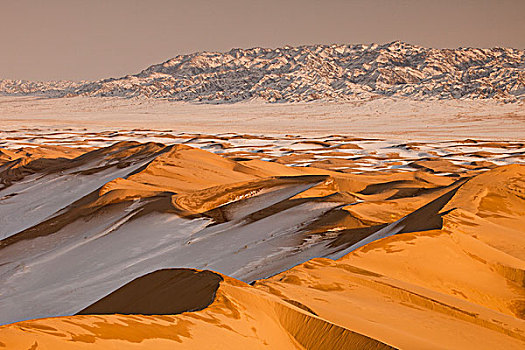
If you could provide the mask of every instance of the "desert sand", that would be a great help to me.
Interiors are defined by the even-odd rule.
[[[525,346],[525,156],[525,142],[502,132],[494,138],[472,138],[414,135],[410,140],[339,133],[302,135],[223,132],[194,133],[184,130],[126,128],[102,130],[103,124],[86,129],[45,125],[23,128],[14,126],[0,132],[0,324],[0,348],[17,349],[101,348],[254,348],[329,349],[436,348],[520,349]]]

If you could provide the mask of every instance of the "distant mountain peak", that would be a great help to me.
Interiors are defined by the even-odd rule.
[[[477,48],[441,49],[425,48],[400,41],[395,41],[381,45],[346,44],[290,46],[271,49],[267,48],[233,49],[227,52],[200,52],[174,57],[162,63],[153,65],[134,75],[89,82],[39,82],[0,80],[0,93],[7,95],[42,95],[52,97],[83,96],[146,97],[185,101],[219,103],[260,99],[270,102],[297,102],[317,100],[332,100],[341,101],[384,96],[419,99],[481,99],[496,98],[510,103],[525,99],[525,50],[506,48],[481,49]]]

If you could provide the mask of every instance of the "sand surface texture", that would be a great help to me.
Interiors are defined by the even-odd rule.
[[[104,349],[232,348],[335,349],[432,348],[523,349],[525,340],[525,141],[490,138],[415,138],[409,141],[393,138],[329,135],[272,135],[132,129],[105,130],[41,126],[29,128],[5,128],[0,133],[0,319],[0,348],[21,349],[99,348]]]

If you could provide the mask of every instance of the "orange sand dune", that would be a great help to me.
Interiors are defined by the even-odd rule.
[[[78,208],[98,207],[135,198],[165,198],[165,205],[155,205],[152,209],[184,216],[205,215],[219,222],[238,216],[237,206],[263,193],[294,183],[306,185],[301,193],[254,212],[245,211],[252,220],[289,208],[299,201],[336,201],[343,203],[304,225],[304,240],[320,234],[338,255],[361,240],[383,230],[383,237],[349,252],[338,260],[315,258],[276,275],[249,285],[227,276],[208,272],[156,272],[136,279],[81,311],[98,315],[81,315],[24,321],[0,327],[0,346],[10,349],[69,348],[227,348],[337,349],[432,348],[522,349],[525,345],[525,237],[525,165],[509,165],[478,173],[459,174],[453,177],[437,176],[429,167],[415,172],[351,174],[312,168],[290,168],[280,164],[258,160],[236,161],[184,146],[175,146],[157,156],[143,168],[126,178],[113,180],[85,199]],[[219,277],[194,290],[201,282],[188,277],[197,274]],[[446,164],[433,164],[453,172],[457,169]]]
[[[391,347],[384,343],[327,321],[300,307],[301,305],[292,301],[284,301],[277,297],[225,276],[221,276],[224,280],[217,291],[213,303],[202,311],[188,312],[178,315],[160,315],[154,316],[132,315],[104,315],[63,317],[22,322],[8,326],[0,327],[1,346],[14,349],[31,348],[90,348],[94,346],[106,349],[119,348],[142,348],[167,349],[175,347],[191,349],[200,348],[228,348],[325,349],[352,348],[367,349],[387,349]]]
[[[412,172],[357,174],[348,174],[310,167],[290,167],[277,163],[258,160],[234,161],[209,152],[184,145],[167,146],[151,143],[120,142],[111,146],[85,153],[75,158],[40,158],[23,165],[10,166],[0,174],[6,186],[13,181],[19,181],[29,174],[56,173],[94,163],[94,167],[72,173],[92,176],[112,166],[123,168],[134,162],[153,157],[147,164],[124,178],[120,177],[106,183],[102,187],[71,204],[68,208],[47,220],[3,240],[0,246],[5,246],[32,237],[37,237],[55,232],[78,218],[95,215],[104,208],[119,203],[129,203],[137,199],[145,199],[141,216],[152,211],[173,212],[183,216],[203,213],[207,215],[209,211],[234,201],[239,201],[290,184],[312,183],[311,188],[297,194],[294,199],[330,197],[330,201],[353,204],[339,210],[341,219],[336,219],[327,228],[326,220],[322,220],[324,229],[349,229],[380,225],[393,222],[442,194],[455,182],[454,178],[439,176],[424,172]],[[315,223],[308,227],[317,231]],[[356,204],[356,199],[365,201]]]

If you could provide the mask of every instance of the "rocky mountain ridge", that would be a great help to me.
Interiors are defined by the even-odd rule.
[[[0,95],[42,95],[48,97],[90,96],[97,97],[135,97],[140,96],[173,100],[210,103],[230,103],[255,99],[271,102],[300,102],[318,100],[331,100],[340,101],[379,97],[391,97],[421,99],[500,99],[506,102],[515,102],[525,99],[525,50],[506,48],[481,49],[477,48],[441,49],[426,48],[397,41],[382,45],[316,45],[270,49],[265,48],[233,49],[225,53],[203,52],[177,56],[163,63],[151,66],[137,74],[95,81],[73,82],[69,81],[39,82],[11,80],[0,80]]]

